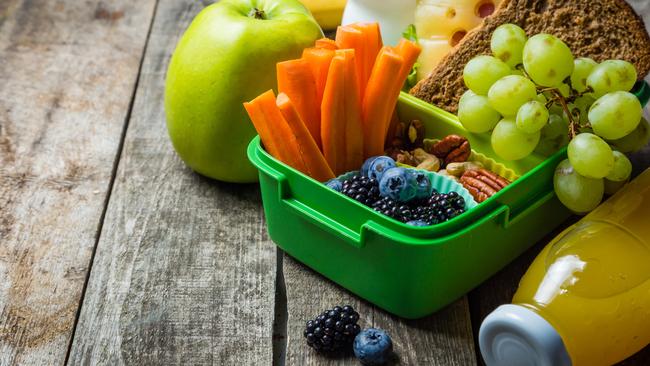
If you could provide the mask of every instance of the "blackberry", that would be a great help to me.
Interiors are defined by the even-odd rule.
[[[360,326],[356,323],[359,319],[359,315],[350,305],[344,306],[336,306],[332,309],[324,311],[319,316],[312,320],[307,321],[304,333],[308,345],[317,351],[324,352],[335,352],[350,347],[355,337],[360,331]]]
[[[465,202],[463,198],[457,193],[452,191],[452,192],[445,194],[436,194],[432,195],[428,202],[429,205],[434,212],[434,216],[440,223],[459,215],[464,212]]]
[[[342,182],[341,187],[341,192],[347,196],[352,198],[359,202],[368,206],[380,213],[402,222],[407,223],[414,221],[420,221],[432,225],[444,222],[459,215],[464,212],[465,202],[463,198],[456,192],[440,193],[434,189],[430,197],[418,198],[405,203],[388,197],[381,196],[378,182],[376,179],[360,175],[356,175]]]
[[[359,202],[364,204],[370,206],[380,198],[379,191],[378,181],[375,179],[357,175],[343,182],[341,192],[347,196],[354,199]]]

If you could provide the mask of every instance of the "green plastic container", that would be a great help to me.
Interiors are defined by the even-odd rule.
[[[259,169],[261,190],[269,233],[272,240],[287,253],[348,290],[390,312],[405,318],[419,318],[432,313],[452,302],[494,274],[570,216],[570,212],[558,201],[553,191],[552,178],[556,165],[567,156],[565,149],[546,159],[535,155],[515,163],[498,160],[490,147],[489,136],[468,133],[453,115],[402,92],[398,105],[398,114],[402,120],[420,119],[424,124],[429,138],[439,138],[454,133],[467,136],[474,150],[502,163],[520,175],[519,179],[480,205],[444,223],[427,227],[413,227],[384,216],[304,175],[273,158],[263,150],[258,136],[251,142],[248,149],[249,160]]]

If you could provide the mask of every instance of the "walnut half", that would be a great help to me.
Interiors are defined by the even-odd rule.
[[[464,162],[468,160],[471,153],[471,149],[469,141],[464,137],[457,135],[448,135],[439,142],[434,145],[431,150],[431,153],[443,161],[445,165],[456,162]]]

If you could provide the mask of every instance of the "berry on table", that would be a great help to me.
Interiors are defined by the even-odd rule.
[[[364,330],[358,334],[354,340],[353,349],[355,356],[360,360],[362,364],[372,366],[385,364],[390,358],[393,347],[391,338],[383,329],[370,328]]]
[[[336,306],[330,310],[326,310],[314,319],[307,321],[305,329],[303,334],[309,346],[319,352],[333,352],[338,351],[350,346],[356,336],[360,331],[360,326],[356,323],[359,319],[359,314],[349,305],[343,306]]]

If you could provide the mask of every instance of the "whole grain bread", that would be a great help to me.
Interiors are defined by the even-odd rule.
[[[457,111],[458,100],[466,89],[462,76],[464,66],[472,58],[481,54],[490,54],[490,40],[492,32],[501,24],[514,23],[522,27],[529,36],[539,33],[550,33],[560,38],[567,43],[576,57],[590,57],[599,62],[608,59],[623,59],[634,64],[641,80],[650,70],[650,37],[646,31],[642,20],[624,0],[505,0],[491,16],[485,19],[481,26],[468,33],[455,49],[448,54],[426,79],[422,80],[409,92],[417,97],[453,113]]]

